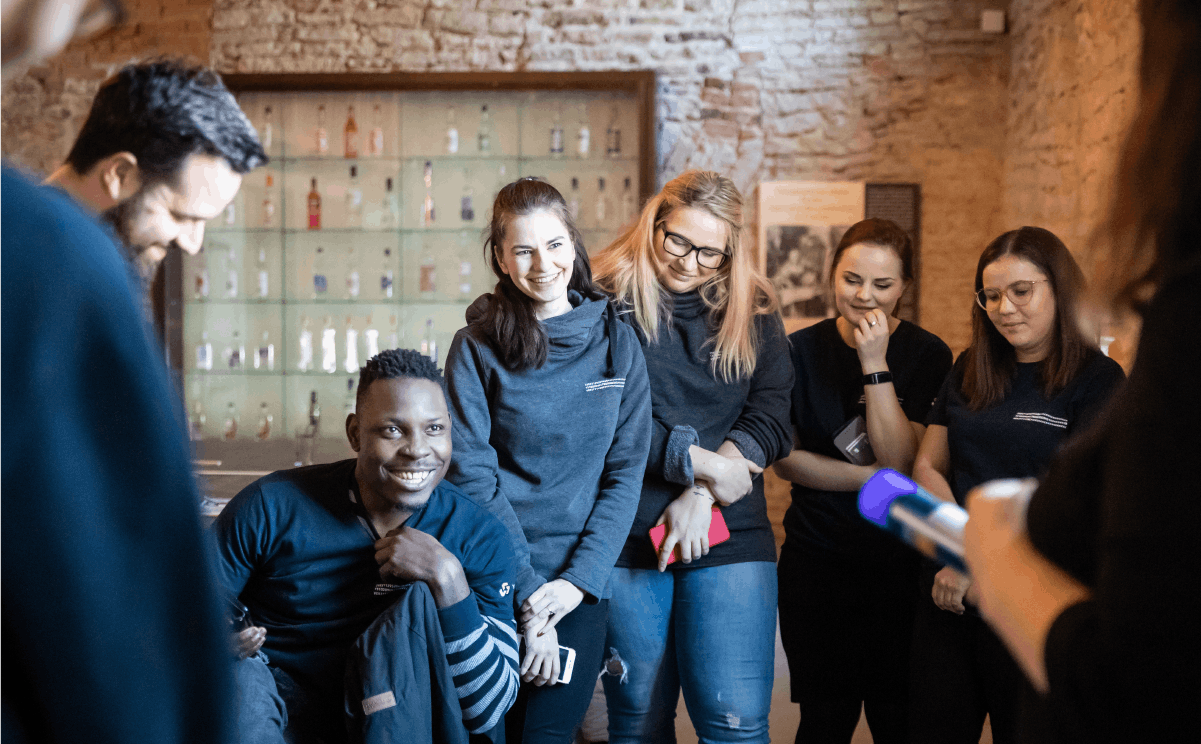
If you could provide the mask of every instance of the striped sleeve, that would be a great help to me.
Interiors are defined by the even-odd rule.
[[[519,684],[518,667],[517,635],[512,616],[497,618],[480,613],[474,592],[460,602],[439,611],[446,646],[448,663],[463,713],[464,724],[470,734],[480,734],[496,728],[515,700]]]

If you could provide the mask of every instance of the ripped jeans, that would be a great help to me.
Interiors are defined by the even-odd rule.
[[[603,677],[608,704],[610,744],[675,742],[674,720],[681,689],[700,742],[769,741],[768,719],[774,675],[774,656],[777,601],[776,564],[768,562],[750,562],[671,571],[615,568],[609,582],[612,590],[609,612],[606,673]],[[614,651],[625,662],[627,673],[624,683],[613,658]]]

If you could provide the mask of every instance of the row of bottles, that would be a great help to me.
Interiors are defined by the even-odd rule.
[[[385,136],[381,105],[373,106],[369,128],[366,138],[362,140],[353,105],[349,105],[345,122],[342,129],[342,154],[345,159],[383,156]],[[491,113],[487,104],[480,106],[474,152],[480,156],[490,156],[494,154],[495,131]],[[593,155],[591,129],[585,105],[581,103],[577,107],[575,142],[571,155],[585,160]],[[618,108],[613,106],[605,135],[603,157],[620,158],[622,154],[622,140]],[[468,150],[463,147],[459,133],[456,107],[452,105],[446,107],[445,153],[449,155],[465,154]],[[562,106],[557,104],[549,131],[548,153],[549,157],[566,157]],[[317,107],[315,128],[312,134],[312,148],[320,155],[330,155],[330,138],[326,123],[326,107],[322,104]],[[263,124],[259,131],[261,144],[269,151],[274,141],[274,114],[271,106],[265,106],[263,113]]]
[[[396,229],[401,226],[400,199],[392,177],[386,177],[380,202],[366,205],[357,166],[351,166],[345,192],[341,227],[360,227]],[[435,187],[433,161],[425,161],[423,168],[424,197],[421,202],[418,218],[421,226],[427,228],[440,226],[434,195]],[[475,189],[466,169],[462,169],[462,191],[459,198],[457,216],[462,223],[473,223],[476,217]],[[308,230],[320,230],[322,226],[322,197],[316,176],[310,177],[310,189],[306,201],[306,225]],[[606,188],[606,178],[597,178],[597,203],[595,209],[595,226],[608,226],[613,214]],[[267,173],[265,183],[267,190],[264,196],[258,226],[264,228],[277,228],[277,214],[272,193],[273,177]],[[637,204],[631,178],[626,177],[619,199],[620,209],[618,216],[621,225],[632,217]],[[571,192],[565,195],[572,207],[573,219],[580,220],[579,177],[571,177]],[[225,224],[235,224],[235,207],[231,204],[226,211]],[[495,191],[504,183],[507,168],[501,165]]]
[[[384,350],[399,347],[400,337],[396,315],[390,315],[388,327],[380,330],[369,315],[361,324],[354,316],[346,315],[340,329],[336,327],[333,316],[325,315],[316,334],[312,318],[301,316],[297,344],[296,370],[300,372],[318,371],[333,374],[340,370],[356,374],[364,362]],[[248,357],[246,344],[239,331],[235,330],[220,346],[220,358],[215,358],[214,345],[207,331],[203,331],[195,352],[196,370],[209,373],[214,370],[241,372],[249,371],[272,372],[276,371],[276,347],[269,331],[264,331]],[[438,361],[438,348],[433,318],[427,318],[420,346],[421,353]]]
[[[369,250],[356,254],[354,247],[345,248],[336,258],[322,246],[317,245],[307,260],[302,260],[301,294],[312,300],[389,300],[395,297],[395,275],[398,265],[392,248],[381,248],[372,256]],[[206,255],[216,259],[211,271],[208,261],[196,268],[193,280],[193,299],[199,302],[210,298],[235,299],[244,297],[266,299],[271,295],[271,273],[264,248],[257,250],[255,285],[246,292],[240,285],[241,269],[234,247],[213,243],[208,246]],[[477,295],[472,280],[474,264],[469,258],[472,248],[470,232],[459,232],[453,265],[458,271],[450,277],[439,277],[435,246],[427,241],[422,250],[418,265],[417,295],[420,299],[470,301]],[[221,285],[219,291],[213,292],[213,271]]]

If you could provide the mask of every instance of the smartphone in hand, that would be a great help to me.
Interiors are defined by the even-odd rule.
[[[713,506],[708,535],[709,544],[710,548],[730,538],[730,532],[719,507]],[[667,524],[662,524],[650,529],[649,533],[656,555],[657,555],[666,536]],[[679,546],[677,545],[668,559],[667,563],[670,564],[680,558]]]

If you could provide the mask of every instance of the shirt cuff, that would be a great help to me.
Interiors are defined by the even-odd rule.
[[[689,447],[694,444],[699,444],[699,437],[692,427],[685,425],[674,426],[668,438],[664,459],[664,468],[663,477],[670,482],[687,486],[694,482],[693,466],[689,452]]]
[[[753,462],[760,467],[766,467],[766,456],[763,450],[755,439],[750,435],[745,432],[737,430],[732,430],[727,434],[726,439],[734,443],[738,448],[744,458]]]
[[[438,610],[438,615],[444,638],[448,640],[465,636],[478,628],[483,623],[474,593],[469,593],[467,597],[455,604]]]

